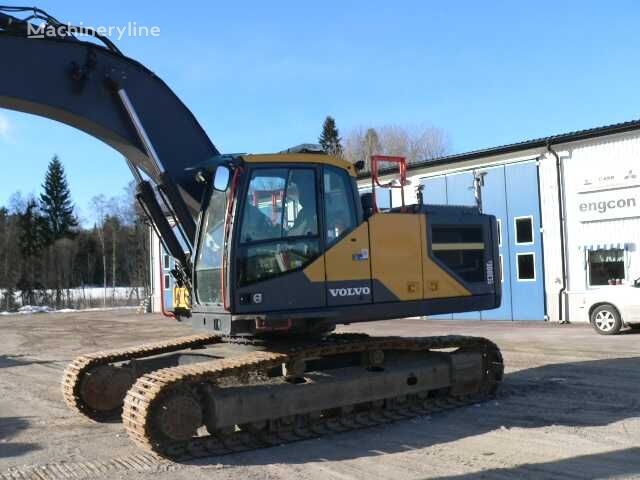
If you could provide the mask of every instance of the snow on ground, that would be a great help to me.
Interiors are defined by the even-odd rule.
[[[138,306],[130,306],[108,307],[86,308],[80,309],[66,308],[57,310],[47,306],[34,306],[28,305],[20,308],[16,312],[0,311],[0,315],[24,315],[44,313],[66,313],[89,312],[95,312],[127,309],[132,310],[139,308]]]
[[[45,313],[53,311],[63,312],[89,311],[94,310],[98,311],[111,308],[120,308],[126,306],[137,306],[144,298],[146,290],[142,287],[118,287],[105,289],[101,287],[86,287],[66,290],[62,290],[61,298],[63,309],[55,310],[54,306],[56,294],[55,290],[35,291],[35,300],[38,305],[22,305],[21,291],[16,291],[14,296],[15,304],[19,307],[17,312],[0,311],[0,315]],[[4,298],[5,290],[0,289],[0,301]],[[0,302],[0,309],[8,307]]]
[[[102,299],[105,294],[105,287],[95,286],[89,287],[82,287],[70,289],[68,291],[72,298]],[[144,287],[131,287],[121,286],[116,288],[110,287],[106,287],[106,294],[107,298],[126,299],[132,296],[136,297],[136,289],[142,296],[144,291]],[[20,300],[21,291],[17,290],[16,289],[15,294],[16,301]],[[55,289],[49,289],[45,291],[49,295],[55,295]],[[62,289],[63,296],[66,296],[68,290]],[[0,296],[4,295],[5,289],[0,289]]]

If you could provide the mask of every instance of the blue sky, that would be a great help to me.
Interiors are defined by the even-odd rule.
[[[332,114],[343,134],[355,127],[389,124],[438,126],[449,134],[453,153],[514,142],[520,140],[640,118],[638,89],[640,37],[637,33],[640,2],[565,2],[329,1],[316,2],[180,2],[124,2],[34,2],[60,20],[89,25],[124,25],[130,21],[161,28],[159,38],[124,38],[116,43],[125,54],[139,60],[163,78],[193,111],[217,147],[224,152],[270,152],[317,139],[324,116]],[[84,219],[90,220],[89,199],[96,194],[119,195],[131,177],[120,155],[98,141],[65,125],[0,109],[0,158],[3,162],[0,205],[16,190],[38,193],[48,159],[56,152],[65,164],[74,198]]]

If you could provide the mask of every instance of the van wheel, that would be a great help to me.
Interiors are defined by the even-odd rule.
[[[604,304],[594,309],[591,315],[591,322],[596,332],[602,335],[617,335],[622,327],[622,320],[616,308],[609,304]]]

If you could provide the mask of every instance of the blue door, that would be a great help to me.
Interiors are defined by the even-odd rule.
[[[447,188],[447,199],[449,205],[472,206],[476,205],[474,190],[474,178],[472,172],[467,171],[462,173],[450,174],[446,176]],[[455,320],[480,320],[480,311],[467,312],[454,313],[452,317]]]
[[[421,185],[423,185],[423,199],[425,204],[447,205],[447,188],[445,176],[436,176],[438,177],[433,177],[421,179]]]
[[[473,183],[474,179],[472,172],[468,171],[454,174],[450,174],[446,176],[447,188],[447,199],[449,205],[474,206],[476,205]]]
[[[498,224],[500,263],[502,282],[502,299],[500,308],[481,312],[481,319],[494,320],[512,320],[511,287],[512,278],[509,257],[509,226],[506,197],[505,182],[505,166],[499,166],[480,170],[485,173],[482,190],[483,212],[496,216]]]
[[[173,282],[174,284],[173,276],[169,273],[174,266],[174,259],[164,251],[164,248],[161,248],[162,260],[162,268],[160,273],[162,276],[162,287],[163,285],[162,299],[165,310],[172,310],[173,306]]]
[[[538,169],[536,161],[505,166],[505,174],[507,209],[509,224],[507,229],[508,235],[509,256],[508,261],[512,279],[511,283],[512,315],[513,320],[544,320],[544,292],[542,260],[541,225],[539,203],[538,178]]]

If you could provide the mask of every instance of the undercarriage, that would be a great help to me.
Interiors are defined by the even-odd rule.
[[[63,393],[68,406],[95,421],[113,420],[120,414],[126,431],[137,445],[162,457],[180,459],[222,454],[259,448],[382,424],[486,400],[494,395],[502,378],[503,364],[499,349],[490,341],[478,337],[450,336],[417,338],[375,337],[359,334],[333,334],[317,339],[247,340],[210,335],[197,335],[135,348],[81,356],[69,365],[63,378]]]

